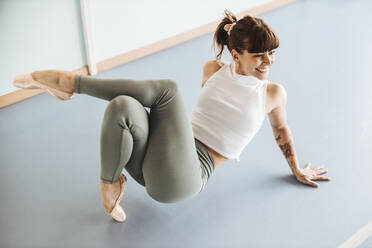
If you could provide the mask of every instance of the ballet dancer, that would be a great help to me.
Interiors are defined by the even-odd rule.
[[[323,167],[311,168],[309,162],[304,168],[300,168],[296,154],[292,135],[286,120],[286,109],[287,95],[283,85],[267,81],[269,71],[274,62],[274,53],[279,44],[279,40],[275,32],[261,19],[247,15],[239,20],[231,11],[225,9],[225,16],[218,25],[214,35],[214,43],[220,48],[216,58],[205,63],[203,70],[202,88],[190,120],[180,91],[176,82],[170,79],[143,80],[98,78],[59,70],[42,70],[23,75],[16,76],[13,83],[16,87],[28,89],[37,88],[43,89],[59,100],[70,100],[74,93],[88,95],[109,101],[103,117],[100,140],[101,163],[100,186],[102,202],[106,212],[119,222],[126,220],[126,215],[120,204],[127,179],[121,170],[125,169],[133,179],[146,188],[147,192],[154,200],[165,203],[174,203],[196,195],[203,189],[215,170],[227,161],[233,159],[239,160],[240,154],[261,127],[266,113],[269,118],[275,139],[283,153],[294,175],[299,182],[312,186],[317,187],[315,180],[331,180],[321,175],[328,171]],[[221,62],[221,56],[225,45],[231,54],[233,62]],[[144,107],[151,108],[148,113]]]

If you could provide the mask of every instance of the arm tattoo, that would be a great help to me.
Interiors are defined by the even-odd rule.
[[[285,143],[287,144],[279,145],[279,146],[281,149],[285,157],[287,158],[291,156],[295,156],[294,155],[292,148],[292,145],[289,143]]]
[[[282,138],[280,134],[279,133],[278,137],[275,138],[277,142],[285,157],[287,158],[291,156],[294,156],[293,147],[292,143],[291,142],[291,141],[288,142],[284,144],[280,144],[279,142]]]
[[[288,129],[283,129],[281,130],[276,130],[274,131],[274,135],[275,139],[286,159],[291,169],[294,174],[299,170],[298,161],[298,160],[295,153],[295,149],[290,130]]]

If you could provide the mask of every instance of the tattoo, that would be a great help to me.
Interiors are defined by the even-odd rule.
[[[294,152],[293,154],[291,143],[287,143],[282,145],[279,144],[279,146],[281,149],[285,157],[287,158],[291,156],[294,156]]]
[[[290,130],[288,129],[283,129],[277,130],[278,129],[274,130],[274,137],[281,150],[285,157],[292,172],[296,175],[299,169],[298,162],[298,160],[295,153],[295,149]]]

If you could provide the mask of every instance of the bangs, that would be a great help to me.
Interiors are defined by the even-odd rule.
[[[253,31],[246,41],[248,46],[248,52],[251,53],[260,53],[273,50],[279,47],[279,40],[277,36],[273,30],[266,26],[262,27],[261,25],[261,27],[257,27],[257,29]]]

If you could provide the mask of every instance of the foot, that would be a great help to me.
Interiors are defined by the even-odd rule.
[[[60,100],[66,100],[71,99],[73,94],[75,90],[75,79],[76,75],[72,72],[56,70],[44,70],[42,71],[35,71],[29,74],[21,75],[16,76],[13,82],[14,86],[19,88],[32,89],[38,88],[43,89],[55,97]]]
[[[104,207],[107,213],[113,217],[116,221],[122,222],[126,219],[126,215],[120,204],[119,204],[123,196],[125,184],[127,180],[125,176],[121,174],[118,182],[113,184],[108,184],[101,182],[100,184],[101,192],[101,196]]]

